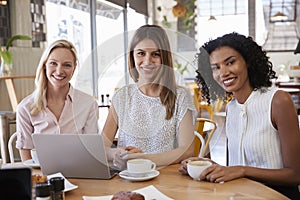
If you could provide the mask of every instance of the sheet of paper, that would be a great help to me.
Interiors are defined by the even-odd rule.
[[[144,194],[145,200],[173,200],[173,199],[167,196],[161,192],[156,188],[152,185],[149,186],[132,191],[135,192],[142,194],[143,196]],[[110,195],[106,196],[83,196],[83,200],[111,200],[112,196],[113,195]]]
[[[78,186],[71,183],[60,173],[55,173],[57,174],[52,174],[47,176],[48,181],[49,180],[54,177],[62,177],[66,180],[64,182],[65,184],[65,188],[64,192],[67,192],[74,189],[78,188]]]

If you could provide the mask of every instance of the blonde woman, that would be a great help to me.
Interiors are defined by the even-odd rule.
[[[97,123],[98,117],[98,110],[97,103],[93,97],[73,88],[69,82],[74,74],[78,61],[76,50],[73,44],[66,40],[57,40],[48,47],[44,52],[40,60],[36,73],[35,83],[36,87],[34,92],[22,100],[18,106],[17,111],[17,125],[16,129],[18,134],[16,146],[19,149],[22,161],[31,159],[30,150],[34,148],[32,140],[32,134],[49,134],[75,133],[79,134],[90,133],[98,133],[98,127]]]

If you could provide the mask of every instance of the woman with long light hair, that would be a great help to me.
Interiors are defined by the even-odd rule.
[[[79,134],[88,133],[98,133],[98,108],[96,100],[91,96],[73,88],[69,81],[70,81],[78,64],[78,60],[76,50],[73,44],[66,40],[57,40],[48,47],[44,52],[41,58],[36,72],[35,85],[36,87],[34,92],[22,100],[18,106],[17,111],[17,132],[18,134],[16,146],[20,151],[22,161],[31,159],[30,150],[34,148],[31,136],[33,134],[52,134],[75,133]]]
[[[185,88],[178,86],[175,79],[171,49],[167,35],[164,29],[155,25],[145,25],[136,30],[131,42],[129,49],[128,61],[130,74],[135,83],[127,85],[119,89],[113,97],[111,106],[103,131],[105,137],[108,150],[108,158],[113,161],[118,168],[125,169],[126,160],[136,158],[146,158],[151,160],[159,166],[177,163],[193,154],[194,125],[196,114],[196,110],[190,94]],[[110,148],[113,141],[118,132],[118,143],[117,148]]]

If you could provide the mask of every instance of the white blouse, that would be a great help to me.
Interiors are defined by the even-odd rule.
[[[226,120],[226,134],[228,139],[229,159],[229,166],[238,165],[244,165],[256,167],[277,169],[283,167],[282,157],[278,132],[274,127],[271,120],[271,104],[273,97],[277,90],[276,86],[269,88],[265,88],[255,91],[253,91],[244,104],[240,104],[234,99],[228,104]]]
[[[136,84],[130,84],[119,89],[113,97],[112,102],[117,114],[118,119],[118,147],[133,146],[140,148],[144,153],[158,153],[168,151],[178,147],[178,140],[177,140],[180,123],[187,111],[187,110],[191,110],[193,115],[193,123],[194,125],[197,114],[191,95],[187,90],[182,87],[177,87],[177,93],[174,113],[171,119],[165,120],[166,112],[165,106],[161,102],[159,97],[150,97],[142,93]]]

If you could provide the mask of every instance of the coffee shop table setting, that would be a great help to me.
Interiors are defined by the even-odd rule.
[[[159,175],[155,178],[143,181],[133,181],[125,179],[119,176],[116,176],[109,180],[83,179],[67,179],[73,184],[78,185],[79,188],[66,193],[66,199],[79,200],[79,199],[88,200],[106,200],[111,199],[112,195],[120,191],[137,191],[144,195],[146,200],[153,199],[158,199],[162,200],[167,199],[174,199],[178,200],[185,199],[191,200],[200,198],[203,199],[227,199],[275,199],[279,200],[284,199],[288,199],[278,192],[255,181],[245,178],[235,180],[221,184],[217,183],[212,183],[205,181],[197,181],[189,176],[181,175],[178,171],[180,164],[176,164],[164,167],[157,167],[156,170],[159,171]],[[149,190],[151,194],[158,195],[163,195],[154,197],[148,195]]]
[[[146,159],[132,159],[127,162],[127,169],[120,172],[119,175],[122,178],[131,181],[144,181],[152,179],[158,176],[159,175],[159,171],[156,170],[156,164],[150,160]]]
[[[66,183],[71,184],[65,187],[67,188],[65,195],[66,199],[79,200],[102,200],[111,199],[112,195],[120,191],[133,191],[138,192],[144,195],[146,200],[153,199],[167,200],[174,199],[200,199],[227,199],[275,199],[279,200],[284,199],[288,199],[278,192],[255,181],[245,178],[243,178],[227,182],[221,184],[195,180],[192,177],[181,175],[178,171],[180,164],[176,164],[163,167],[156,167],[155,170],[159,173],[157,176],[141,181],[130,180],[124,177],[122,178],[120,174],[115,176],[111,179],[107,180],[78,178],[66,178]],[[41,174],[41,170],[37,167],[32,168],[32,174]],[[13,167],[22,167],[27,166],[22,163],[15,163]],[[11,167],[9,163],[2,167]],[[59,175],[63,176],[63,174],[54,174],[54,176]]]

